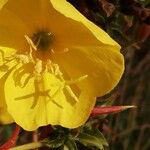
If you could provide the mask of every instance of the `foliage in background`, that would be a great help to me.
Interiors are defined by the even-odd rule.
[[[112,95],[117,95],[114,103],[120,105],[136,105],[139,107],[133,111],[129,111],[122,113],[118,115],[109,117],[109,119],[104,121],[103,125],[103,131],[108,137],[110,145],[108,149],[111,150],[115,150],[119,149],[124,150],[146,150],[150,149],[150,141],[149,137],[150,133],[150,120],[148,116],[150,112],[149,108],[150,104],[150,65],[150,26],[150,0],[92,0],[82,0],[84,1],[76,0],[68,0],[71,2],[86,16],[91,20],[104,29],[114,38],[122,45],[122,52],[126,59],[126,69],[121,83],[116,91],[114,91]]]

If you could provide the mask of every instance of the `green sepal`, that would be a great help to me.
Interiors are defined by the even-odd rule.
[[[53,136],[45,139],[45,140],[42,141],[43,145],[44,145],[50,148],[57,148],[62,146],[63,145],[64,145],[66,138],[67,137],[63,137],[59,135],[54,137]]]
[[[63,149],[64,150],[78,150],[77,146],[74,140],[72,139],[68,139],[65,143]]]
[[[80,133],[76,139],[77,141],[78,139],[78,142],[82,143],[84,146],[89,147],[95,147],[101,150],[104,150],[104,146],[108,146],[108,144],[102,133],[97,129],[95,128],[90,129],[82,130],[84,131]]]

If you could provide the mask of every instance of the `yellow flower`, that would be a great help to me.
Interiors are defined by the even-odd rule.
[[[96,96],[101,96],[107,93],[114,88],[120,79],[124,69],[124,62],[123,57],[119,51],[120,47],[117,43],[108,36],[105,32],[88,20],[82,15],[70,4],[64,0],[0,0],[0,64],[0,91],[1,95],[0,104],[0,123],[9,123],[13,120],[22,127],[27,130],[34,130],[41,126],[50,124],[55,125],[60,125],[69,128],[74,128],[84,124],[88,118],[96,100]]]

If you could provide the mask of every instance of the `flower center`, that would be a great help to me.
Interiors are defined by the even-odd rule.
[[[48,99],[54,101],[56,94],[57,96],[60,92],[62,93],[67,92],[72,98],[75,102],[78,102],[80,93],[73,90],[72,91],[72,84],[73,86],[80,82],[88,77],[87,75],[82,76],[76,79],[73,79],[65,80],[63,74],[60,69],[58,64],[56,64],[49,59],[51,58],[49,58],[45,60],[39,58],[41,57],[35,57],[38,52],[40,53],[39,49],[40,50],[44,50],[51,49],[50,47],[53,39],[52,34],[47,32],[39,32],[35,34],[34,33],[32,38],[31,38],[26,35],[25,36],[26,41],[29,45],[29,51],[26,51],[26,53],[19,53],[21,54],[15,53],[8,57],[4,57],[4,53],[0,50],[0,55],[2,55],[2,66],[0,66],[0,72],[2,68],[2,70],[7,72],[12,69],[7,65],[13,61],[15,71],[13,75],[15,86],[19,86],[20,88],[24,88],[28,83],[31,78],[34,78],[34,84],[35,92],[31,94],[27,95],[24,95],[20,97],[16,97],[16,100],[19,100],[28,98],[34,96],[34,100],[32,105],[31,108],[33,108],[36,106],[38,99],[42,96],[50,98]],[[49,73],[49,75],[54,76],[59,81],[54,84],[50,85],[50,89],[46,90],[43,90],[44,73]],[[51,89],[55,89],[54,93]],[[60,102],[54,102],[56,104]],[[57,89],[54,88],[57,87]],[[42,82],[42,87],[41,85]]]
[[[38,50],[40,50],[45,51],[49,49],[49,48],[52,44],[54,37],[52,33],[50,32],[44,31],[40,31],[38,32],[33,34],[32,38],[31,38],[37,49]]]

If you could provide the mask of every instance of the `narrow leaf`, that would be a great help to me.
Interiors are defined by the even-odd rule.
[[[1,147],[0,145],[0,150],[7,150],[15,145],[18,138],[19,132],[20,134],[20,128],[17,124],[11,136],[6,143],[4,143]]]
[[[62,150],[78,150],[77,146],[74,140],[70,139],[69,140],[68,139],[66,143],[65,141],[64,149]]]
[[[57,148],[63,145],[65,141],[65,137],[59,136],[56,137],[48,138],[44,140],[43,141],[42,143],[48,147],[51,148]]]

